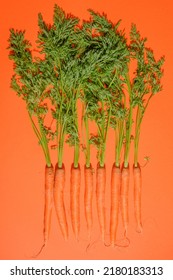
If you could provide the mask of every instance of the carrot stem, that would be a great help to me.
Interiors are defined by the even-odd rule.
[[[104,167],[105,163],[105,157],[106,145],[108,133],[109,128],[110,124],[111,112],[111,105],[109,109],[108,117],[106,125],[106,128],[105,125],[105,119],[104,122],[102,120],[102,124],[100,128],[99,124],[97,125],[99,129],[99,133],[102,140],[102,142],[99,148],[99,163],[100,167]],[[103,102],[102,105],[103,106],[104,106]]]
[[[86,116],[84,116],[84,119],[86,131],[86,167],[90,167],[90,149],[89,134],[89,124],[88,117]]]
[[[61,168],[62,168],[63,164],[63,154],[64,142],[64,138],[65,134],[64,136],[63,126],[61,126],[61,128],[59,138],[58,153],[58,167]]]
[[[78,168],[79,162],[79,144],[76,140],[75,142],[74,151],[74,168]]]
[[[40,130],[40,132],[34,122],[32,117],[30,113],[31,112],[28,112],[29,116],[32,126],[33,129],[39,141],[39,144],[40,142],[45,158],[47,167],[51,167],[51,163],[49,151],[47,140],[41,126],[40,122],[38,120]]]
[[[116,137],[115,135],[116,140],[115,155],[115,163],[116,167],[120,167],[120,159],[123,142],[124,132],[124,127],[123,125],[124,121],[122,120],[117,120],[117,126],[115,130]]]
[[[130,80],[129,73],[126,76],[126,81],[129,94],[129,107],[130,105],[128,119],[126,125],[126,143],[125,148],[124,163],[124,167],[126,168],[128,167],[129,157],[130,148],[131,136],[132,125],[133,119],[132,120],[133,114],[133,110],[131,102],[132,102],[132,92]]]
[[[104,167],[105,161],[105,153],[106,145],[104,142],[101,147],[100,158],[100,162],[99,163],[100,167]]]
[[[150,94],[150,95],[145,106],[142,109],[139,105],[137,108],[136,121],[135,133],[134,146],[134,163],[135,167],[138,167],[138,157],[139,143],[140,133],[141,125],[143,118],[145,112],[151,99],[153,95],[154,94]]]
[[[138,150],[139,145],[140,131],[141,123],[142,121],[141,108],[138,106],[137,110],[136,119],[135,135],[134,142],[134,166],[137,167],[138,165],[138,152],[139,148]]]
[[[132,121],[132,107],[130,107],[128,122],[128,124],[126,128],[126,139],[125,152],[124,163],[124,167],[126,168],[128,167],[129,157],[130,147],[131,137]]]

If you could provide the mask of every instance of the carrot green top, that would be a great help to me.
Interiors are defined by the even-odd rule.
[[[48,145],[49,140],[52,138],[52,134],[50,130],[44,123],[44,119],[47,113],[48,109],[47,103],[45,101],[48,96],[47,83],[44,78],[42,70],[44,63],[40,58],[36,57],[32,58],[32,47],[29,41],[25,40],[25,31],[16,31],[13,29],[10,30],[9,47],[10,51],[9,58],[14,61],[14,74],[11,80],[11,86],[17,93],[25,102],[34,131],[40,143],[44,153],[47,166],[51,166],[51,163]]]
[[[163,71],[162,66],[164,62],[164,56],[157,60],[155,59],[154,54],[152,50],[146,46],[147,38],[142,38],[139,32],[134,24],[132,24],[130,35],[130,48],[131,60],[136,60],[137,64],[136,70],[135,70],[131,85],[132,89],[132,96],[131,105],[133,108],[137,107],[137,111],[135,125],[134,150],[134,165],[137,166],[138,164],[138,149],[141,124],[145,112],[152,97],[158,92],[162,90],[161,79],[163,75]]]
[[[45,77],[50,86],[50,98],[54,109],[52,110],[54,119],[56,119],[56,132],[58,151],[58,163],[59,167],[62,167],[63,159],[63,150],[65,139],[67,136],[66,142],[75,147],[74,156],[74,166],[77,167],[79,159],[79,138],[77,112],[77,102],[80,90],[80,81],[79,62],[77,56],[77,43],[75,29],[79,21],[79,19],[70,15],[65,15],[64,11],[56,5],[55,6],[54,11],[53,24],[49,25],[44,22],[41,14],[40,13],[38,22],[40,28],[38,37],[39,47],[41,48],[41,52],[45,55],[46,64],[45,73]]]
[[[123,144],[125,144],[124,161],[124,167],[128,166],[133,123],[135,122],[134,149],[134,165],[138,164],[138,149],[141,124],[145,111],[151,99],[155,93],[161,90],[161,78],[163,74],[162,67],[164,60],[163,56],[157,61],[154,57],[153,51],[146,47],[146,38],[142,39],[136,25],[132,24],[130,35],[130,43],[128,44],[124,31],[119,30],[120,20],[115,24],[108,20],[105,14],[100,14],[89,9],[91,18],[79,25],[79,19],[64,12],[59,6],[54,5],[53,24],[47,24],[40,13],[38,17],[38,23],[39,29],[37,43],[39,53],[37,57],[33,56],[32,46],[25,38],[25,31],[10,30],[9,47],[10,51],[9,58],[14,61],[14,74],[11,81],[11,86],[25,102],[34,131],[44,152],[47,166],[51,165],[49,149],[49,141],[56,138],[57,144],[58,166],[62,168],[64,145],[65,141],[74,148],[74,166],[78,168],[80,144],[77,103],[80,98],[83,104],[83,117],[86,133],[86,165],[90,167],[90,145],[94,144],[97,148],[99,165],[104,167],[106,147],[109,127],[113,127],[116,137],[115,146],[115,165],[120,167],[120,160]],[[52,117],[56,122],[56,128],[53,132],[51,128],[45,125],[45,118],[51,106]],[[97,128],[97,134],[92,136],[89,130],[89,121],[94,121]],[[131,77],[131,64],[135,59],[137,66]],[[134,107],[137,112],[134,122]],[[49,108],[47,100],[52,102]]]

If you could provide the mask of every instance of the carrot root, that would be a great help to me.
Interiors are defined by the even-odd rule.
[[[129,182],[130,174],[129,167],[125,168],[124,166],[122,169],[121,175],[122,173],[121,180],[121,187],[120,191],[121,201],[121,208],[122,218],[124,230],[124,236],[126,237],[127,235],[129,219],[128,206],[128,200]]]
[[[75,169],[74,165],[72,165],[71,170],[71,177],[70,196],[70,201],[71,217],[72,227],[76,240],[79,240],[80,222],[80,192],[81,176],[81,172],[79,164],[77,169],[76,167]]]
[[[110,220],[110,244],[113,248],[116,244],[116,236],[118,225],[119,204],[120,200],[120,195],[121,177],[121,170],[120,168],[113,165],[112,169],[111,180],[111,201]]]
[[[65,171],[64,164],[60,169],[57,164],[55,170],[54,191],[53,192],[54,197],[54,201],[55,209],[60,229],[65,240],[69,239],[68,238],[68,228],[66,215],[64,201],[64,197],[65,179]]]
[[[93,198],[93,169],[91,165],[89,166],[91,167],[84,167],[84,172],[85,186],[84,201],[85,215],[87,227],[88,237],[89,241],[91,238],[91,233],[93,222],[92,204]]]
[[[53,166],[50,167],[46,166],[45,169],[45,201],[44,218],[44,243],[45,247],[48,241],[50,230],[51,224],[52,206],[53,191],[54,175],[54,171]]]
[[[134,184],[134,208],[136,223],[136,231],[139,233],[143,232],[142,231],[141,213],[141,190],[142,184],[141,169],[139,165],[139,163],[137,167],[133,166]]]
[[[96,172],[96,197],[97,207],[98,217],[100,228],[102,240],[105,243],[106,224],[106,220],[105,205],[105,196],[106,178],[106,168],[104,167],[100,167],[98,164]]]

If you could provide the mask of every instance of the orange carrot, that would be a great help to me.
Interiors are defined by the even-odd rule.
[[[116,236],[118,224],[119,205],[120,197],[121,176],[121,170],[120,168],[115,166],[115,163],[112,168],[111,181],[111,203],[110,222],[110,245],[114,247],[116,243]]]
[[[139,163],[137,167],[133,166],[134,182],[134,207],[135,211],[136,227],[136,231],[140,233],[142,232],[141,212],[141,187],[142,183],[141,170]]]
[[[105,166],[103,167],[102,167],[98,164],[96,172],[96,196],[97,208],[98,216],[100,227],[102,239],[103,242],[105,242],[106,225],[106,221],[105,204],[105,196],[106,178],[106,170]]]
[[[52,194],[53,190],[54,176],[54,172],[52,164],[50,167],[46,166],[45,169],[45,201],[44,218],[44,246],[46,245],[49,237],[51,223],[52,207]]]
[[[55,174],[54,189],[53,196],[54,194],[54,203],[57,217],[62,234],[65,240],[69,239],[68,238],[68,228],[66,216],[64,201],[64,197],[65,179],[65,169],[63,164],[62,167],[63,168],[59,168],[57,163],[55,170]]]
[[[84,167],[84,171],[85,187],[84,199],[85,215],[87,225],[88,235],[89,240],[91,237],[91,232],[93,221],[92,213],[92,209],[93,191],[93,170],[91,164],[90,167]]]
[[[80,192],[81,176],[81,172],[79,164],[77,168],[76,169],[72,163],[71,172],[71,178],[70,197],[70,201],[71,215],[71,219],[73,231],[76,239],[78,240],[79,236],[80,226]]]
[[[38,257],[44,248],[47,244],[49,236],[51,224],[52,208],[53,192],[54,176],[54,170],[52,164],[50,167],[46,165],[45,170],[45,197],[44,216],[44,227],[43,231],[44,237],[44,242],[41,247],[39,251],[34,255],[31,257],[34,258]]]
[[[120,193],[121,199],[121,205],[122,219],[125,232],[125,237],[127,236],[127,232],[129,219],[128,208],[128,198],[129,184],[129,180],[130,176],[129,167],[125,168],[125,167],[122,168],[121,185],[121,189]]]

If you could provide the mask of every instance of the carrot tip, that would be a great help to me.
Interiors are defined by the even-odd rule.
[[[137,234],[138,233],[142,233],[143,230],[142,225],[138,225],[136,229]]]
[[[32,256],[32,258],[37,258],[41,253],[43,249],[46,245],[45,242],[41,247],[38,253]]]
[[[115,246],[115,244],[106,244],[104,241],[104,246],[108,247],[112,246],[113,249]]]
[[[124,233],[124,237],[127,238],[127,229],[125,229]]]
[[[129,247],[130,243],[130,239],[126,237],[124,239],[117,241],[118,242],[114,245],[117,247],[125,248]]]

